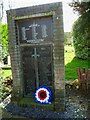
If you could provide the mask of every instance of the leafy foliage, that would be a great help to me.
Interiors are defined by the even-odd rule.
[[[81,1],[83,2],[77,2],[77,0],[73,0],[72,3],[69,4],[69,6],[73,7],[73,10],[76,11],[81,15],[86,14],[84,13],[90,12],[90,1],[86,2]]]
[[[75,2],[78,0],[73,0],[72,3],[68,4],[72,7],[74,8],[72,9],[80,14],[80,16],[76,22],[74,23],[72,32],[74,47],[75,47],[75,51],[76,57],[83,59],[90,59],[90,54],[89,56],[90,52],[90,34],[89,36],[90,32],[90,21],[89,23],[90,17],[90,1],[88,2],[82,2],[84,1],[80,2]]]
[[[5,78],[1,77],[0,80],[0,86],[1,84],[0,91],[0,101],[2,101],[5,97],[11,93],[12,89],[12,84],[13,82],[11,76],[9,76]]]
[[[72,36],[73,36],[73,40],[75,51],[76,57],[83,59],[89,59],[89,55],[88,57],[89,53],[89,49],[90,35],[89,36],[90,30],[90,21],[89,23],[90,17],[90,13],[88,12],[78,18],[78,20],[74,23],[73,27]]]
[[[4,24],[2,25],[1,26],[1,30],[0,28],[1,34],[0,45],[1,47],[0,48],[2,52],[0,52],[0,57],[1,55],[3,60],[9,53],[8,50],[8,33],[7,26],[8,25]]]

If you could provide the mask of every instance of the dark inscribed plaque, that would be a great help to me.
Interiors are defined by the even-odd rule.
[[[22,63],[23,67],[22,65],[23,69],[23,73],[24,85],[24,91],[25,95],[32,95],[35,91],[35,72],[34,63],[34,59],[32,57],[33,52],[33,48],[31,47],[22,47],[22,53],[21,51],[22,55]]]
[[[29,19],[25,19],[18,21],[17,22],[17,23],[19,30],[18,32],[19,34],[20,43],[34,43],[46,41],[51,41],[53,40],[52,31],[52,17],[48,16],[50,17],[44,17],[36,18],[32,19],[34,18]]]
[[[40,57],[38,59],[39,73],[39,77],[40,85],[39,83],[40,87],[42,85],[48,86],[48,87],[52,86],[52,58],[51,47],[49,46],[46,47],[44,46],[40,47],[39,48],[38,46],[37,51],[40,55]]]
[[[52,69],[52,57],[51,46],[46,46],[40,45],[38,46],[22,47],[22,54],[23,70],[24,79],[25,89],[25,95],[29,95],[29,96],[35,93],[37,87],[38,88],[40,86],[44,85],[50,87],[52,89],[53,82]]]

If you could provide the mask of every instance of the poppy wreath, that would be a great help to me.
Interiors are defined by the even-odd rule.
[[[34,93],[34,97],[36,101],[37,102],[41,104],[51,104],[50,99],[51,101],[52,95],[51,91],[48,87],[44,86],[42,86],[37,89],[35,95]]]

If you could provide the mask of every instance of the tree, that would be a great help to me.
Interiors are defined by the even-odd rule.
[[[76,2],[79,0],[73,0],[72,3],[69,4],[69,6],[73,7],[73,9],[74,11],[79,13],[79,15],[83,15],[85,13],[90,12],[90,1],[86,2],[81,1],[83,2]]]
[[[72,34],[73,38],[73,42],[75,50],[76,57],[83,59],[88,59],[88,46],[89,48],[88,44],[89,46],[88,42],[90,41],[90,37],[89,33],[90,33],[88,30],[89,30],[88,27],[89,24],[90,26],[90,22],[88,25],[87,23],[90,18],[90,13],[87,18],[87,15],[86,14],[78,18],[78,20],[74,23],[73,28]]]
[[[76,21],[73,26],[72,32],[73,42],[75,50],[76,57],[83,59],[90,59],[89,56],[90,58],[89,54],[90,46],[89,47],[90,43],[90,34],[89,36],[90,32],[90,21],[89,23],[90,17],[90,2],[80,2],[82,3],[77,2],[73,2],[69,5],[72,7],[73,7],[74,11],[79,11],[77,12],[81,15],[80,16]]]
[[[1,27],[1,36],[2,36],[0,40],[1,46],[1,52],[0,55],[1,53],[0,57],[1,55],[3,60],[9,53],[8,50],[8,34],[7,25],[6,24],[2,24]]]

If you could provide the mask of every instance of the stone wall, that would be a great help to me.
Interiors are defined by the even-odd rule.
[[[14,101],[15,102],[23,96],[24,89],[23,88],[23,82],[22,71],[21,58],[20,47],[20,43],[18,39],[18,36],[16,30],[15,21],[23,19],[32,18],[47,16],[52,16],[53,24],[53,39],[50,43],[53,47],[53,55],[54,79],[54,88],[55,94],[54,92],[55,102],[55,110],[59,110],[61,111],[65,109],[65,89],[64,72],[64,39],[63,22],[63,17],[62,4],[60,1],[59,3],[55,3],[43,5],[29,7],[16,9],[15,10],[11,10],[7,11],[8,22],[9,40],[9,44],[11,60],[12,71],[13,79],[13,84],[12,101]]]

